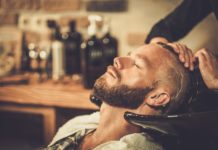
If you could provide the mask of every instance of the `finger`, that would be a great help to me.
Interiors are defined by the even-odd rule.
[[[167,44],[171,46],[175,49],[173,50],[180,55],[180,53],[181,49],[180,51],[181,48],[179,44],[180,43],[169,43]]]
[[[187,53],[189,58],[189,68],[190,70],[194,70],[194,67],[195,57],[192,51],[192,50],[185,46],[186,48]]]
[[[179,47],[175,44],[177,43],[168,43],[169,46],[173,47],[174,51],[177,53],[179,53]]]
[[[198,58],[200,64],[200,62],[205,62],[206,61],[206,57],[204,55],[203,50],[200,50],[195,53],[195,57]]]
[[[184,49],[181,45],[177,43],[178,44],[176,44],[179,50],[179,58],[181,62],[186,63],[186,59],[187,59],[185,55]]]
[[[190,70],[194,70],[194,56],[191,50],[189,49],[188,48],[187,52],[189,56],[189,68]]]
[[[208,50],[204,48],[200,50],[199,50],[203,55],[205,57],[205,61],[209,61],[210,60],[210,56]]]
[[[195,57],[195,56],[192,50],[190,48],[189,51],[190,54],[192,56],[190,57],[193,64],[196,60]]]
[[[203,69],[204,71],[207,66],[207,60],[205,54],[201,49],[200,51],[199,51],[194,55],[197,57],[199,61],[199,68],[201,72],[201,74],[204,74]]]
[[[183,60],[185,60],[183,55],[183,51],[181,52],[180,53],[181,46],[180,48],[179,43],[168,43],[167,45],[171,46],[173,48],[174,52],[176,52],[178,55],[180,61],[183,62],[185,61]],[[181,55],[181,53],[182,53],[182,54]]]
[[[185,45],[181,44],[180,45],[182,52],[183,50],[184,56],[184,60],[185,58],[184,63],[185,67],[189,68],[190,67],[190,63],[191,55],[188,54],[192,52],[188,52],[190,51]]]

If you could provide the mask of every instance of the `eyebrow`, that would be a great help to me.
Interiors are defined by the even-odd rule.
[[[150,62],[147,57],[143,56],[139,54],[134,55],[139,59],[143,61],[144,62],[146,63],[144,64],[150,65]],[[132,52],[131,51],[127,53],[127,56],[131,56]]]
[[[135,56],[141,59],[145,59],[143,58],[147,59],[145,57],[139,54],[136,54]],[[127,56],[131,56],[132,54],[131,50],[130,52],[127,53]]]
[[[130,56],[132,53],[130,50],[127,54],[127,56]]]

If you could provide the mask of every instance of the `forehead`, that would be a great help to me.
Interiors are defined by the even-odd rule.
[[[161,47],[160,45],[154,44],[147,44],[149,45],[144,45],[140,47],[131,53],[135,54],[133,55],[138,55],[142,57],[145,57],[151,59],[159,59],[161,60],[166,59],[164,60],[168,59],[169,59],[170,55],[168,51],[169,50],[165,50],[167,49]]]

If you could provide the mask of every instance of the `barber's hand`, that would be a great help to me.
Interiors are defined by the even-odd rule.
[[[195,68],[194,67],[195,58],[193,53],[186,45],[178,43],[169,43],[167,39],[163,37],[157,37],[153,38],[150,42],[151,43],[156,43],[160,42],[165,43],[168,45],[172,46],[176,53],[178,53],[180,61],[183,62],[185,67],[190,69],[191,71]]]
[[[199,68],[204,81],[208,88],[214,90],[218,90],[218,61],[213,54],[209,52],[209,51],[205,49],[200,49],[195,55],[199,60]]]
[[[156,38],[152,38],[150,42],[151,43],[159,43],[157,42],[165,43],[169,43],[169,42],[166,38],[162,37],[154,37]]]
[[[169,45],[174,48],[175,52],[178,53],[180,61],[183,62],[185,67],[190,69],[191,71],[194,70],[194,66],[195,58],[193,52],[185,45],[178,43],[167,43],[167,45]]]

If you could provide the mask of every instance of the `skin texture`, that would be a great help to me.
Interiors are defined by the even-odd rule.
[[[153,106],[163,106],[169,103],[173,92],[172,88],[170,84],[162,83],[157,86],[154,84],[157,80],[161,80],[160,76],[163,76],[164,72],[163,70],[167,69],[167,63],[171,62],[171,56],[167,50],[155,44],[151,44],[149,45],[145,45],[135,50],[127,56],[123,57],[118,57],[114,59],[114,66],[109,66],[105,74],[102,75],[96,82],[95,86],[95,90],[98,90],[98,88],[103,88],[106,90],[111,90],[111,88],[118,87],[124,85],[131,89],[134,88],[141,88],[152,87],[152,90],[147,93],[144,98],[140,105],[136,108],[132,109],[133,108],[122,107],[122,105],[113,105],[113,103],[108,104],[108,100],[104,99],[102,105],[100,109],[100,121],[98,126],[96,130],[84,138],[82,143],[80,147],[81,150],[94,149],[97,145],[113,140],[118,140],[125,135],[140,132],[139,128],[128,123],[123,117],[124,113],[127,111],[133,112],[138,114],[149,115],[157,115],[161,113],[145,104]],[[96,93],[96,91],[93,92]]]

